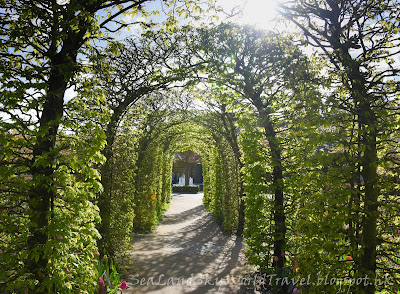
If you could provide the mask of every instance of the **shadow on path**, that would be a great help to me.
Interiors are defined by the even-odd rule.
[[[225,235],[214,220],[212,214],[206,211],[202,203],[202,194],[180,194],[173,195],[171,205],[160,225],[154,233],[145,235],[135,236],[133,244],[134,249],[131,253],[132,263],[126,279],[128,283],[128,289],[123,293],[169,293],[173,294],[186,293],[194,294],[217,293],[253,293],[249,286],[241,285],[241,279],[252,269],[244,266],[243,241],[241,237]]]

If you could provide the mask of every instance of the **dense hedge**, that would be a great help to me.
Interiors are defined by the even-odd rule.
[[[203,157],[203,168],[204,196],[203,201],[206,206],[214,215],[217,222],[221,223],[225,232],[232,233],[236,232],[238,228],[239,211],[241,191],[241,181],[240,166],[234,155],[231,147],[225,138],[214,132],[213,137],[213,147],[208,149]]]
[[[150,147],[148,145],[145,150],[142,145],[139,153],[139,157],[136,164],[137,168],[137,172],[135,180],[135,195],[134,200],[135,206],[134,229],[137,231],[151,231],[158,222],[162,205],[160,197],[161,191],[160,181],[161,176],[160,172],[161,158],[158,147],[154,146]]]
[[[200,191],[200,187],[197,185],[176,185],[172,186],[172,192],[177,193],[194,193],[194,194],[199,192]]]
[[[135,183],[135,164],[137,160],[137,153],[134,139],[136,134],[131,132],[127,132],[118,137],[114,145],[110,168],[111,168],[111,177],[110,218],[111,216],[110,225],[109,240],[110,246],[106,246],[113,250],[106,253],[110,256],[114,255],[118,258],[125,256],[126,250],[131,249],[131,242],[133,234],[132,229],[133,229],[134,207]]]

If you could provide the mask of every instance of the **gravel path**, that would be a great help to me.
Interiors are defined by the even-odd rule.
[[[253,293],[251,286],[247,286],[249,280],[243,280],[252,269],[243,265],[245,261],[243,251],[244,246],[242,237],[225,235],[214,220],[212,214],[206,211],[202,202],[203,193],[197,194],[173,194],[170,208],[166,213],[156,231],[150,234],[142,235],[136,235],[133,243],[134,249],[131,254],[132,263],[126,279],[129,287],[123,292],[127,294],[161,293],[179,294],[188,293],[195,294],[218,293]]]

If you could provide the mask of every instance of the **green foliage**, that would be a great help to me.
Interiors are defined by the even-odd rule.
[[[162,187],[161,188],[161,202],[166,204],[166,205],[170,203],[171,201],[172,183],[171,174],[173,163],[173,155],[171,154],[164,153],[163,156],[164,156],[162,169],[161,173],[162,177],[161,182]],[[165,207],[162,209],[165,210]]]
[[[228,233],[239,230],[241,202],[244,196],[246,207],[246,257],[262,272],[275,273],[285,266],[286,275],[315,280],[322,276],[336,279],[389,276],[393,284],[374,284],[353,288],[358,293],[398,290],[400,278],[399,246],[400,242],[399,117],[399,69],[394,60],[399,48],[398,30],[399,12],[398,1],[296,1],[289,7],[282,5],[282,13],[305,32],[307,42],[322,49],[323,62],[316,56],[304,57],[294,37],[230,24],[193,30],[189,26],[177,31],[175,13],[188,16],[192,12],[201,13],[204,8],[191,1],[182,1],[170,12],[165,32],[147,30],[142,36],[122,43],[112,43],[102,51],[89,45],[94,38],[107,38],[108,25],[122,8],[132,16],[149,15],[138,2],[112,1],[27,4],[23,1],[6,0],[0,12],[0,56],[0,250],[0,288],[8,293],[30,292],[37,293],[94,293],[97,289],[97,279],[106,270],[116,286],[120,281],[115,261],[125,258],[134,230],[149,231],[155,227],[171,199],[171,170],[175,151],[196,150],[203,158],[204,203]],[[193,95],[168,89],[176,80],[189,90],[200,74],[205,73],[210,83],[217,85],[206,98],[206,111],[189,111]],[[300,291],[312,293],[336,293],[344,287],[340,284],[325,286],[313,284]],[[88,52],[96,53],[90,57],[91,69],[80,63],[77,57]],[[74,86],[79,96],[67,103],[64,97],[66,89]],[[113,262],[95,258],[99,250],[115,258]],[[101,26],[95,21],[98,11],[108,14]],[[189,189],[197,192],[198,187],[176,187],[172,190]],[[328,78],[317,77],[321,69]],[[185,82],[192,74],[197,78]],[[127,26],[121,22],[117,30]]]
[[[191,193],[195,194],[199,192],[200,189],[198,185],[186,185],[188,186],[182,185],[174,185],[172,188],[172,192],[175,193]]]
[[[262,136],[248,150],[243,146],[244,159],[240,159],[240,153],[232,142],[233,135],[227,139],[238,162],[239,168],[244,167],[243,180],[245,187],[244,192],[248,194],[246,185],[257,185],[262,188],[250,197],[259,198],[265,197],[273,200],[257,203],[251,201],[247,203],[248,211],[259,208],[259,212],[252,211],[247,219],[248,225],[257,224],[250,232],[247,228],[248,242],[252,242],[253,233],[257,243],[252,245],[247,253],[259,261],[259,252],[272,244],[274,253],[277,258],[274,262],[283,268],[285,259],[280,256],[286,249],[287,216],[285,210],[290,202],[290,195],[285,192],[285,171],[286,163],[284,155],[287,146],[285,145],[286,127],[290,122],[287,111],[291,101],[295,99],[295,93],[299,92],[296,87],[311,77],[307,69],[309,65],[307,59],[292,42],[292,36],[279,35],[273,32],[262,31],[249,26],[243,26],[227,23],[223,23],[215,28],[199,30],[200,50],[200,55],[209,62],[208,70],[212,73],[211,78],[216,81],[219,86],[218,91],[226,108],[235,113],[237,118],[247,114],[251,117],[249,121],[239,126],[246,137],[252,132],[243,132],[243,128],[250,129],[261,127],[258,134]],[[247,163],[253,168],[260,168],[254,177],[246,178],[250,171],[245,168]],[[264,153],[268,154],[268,161],[264,160],[258,153],[257,144],[264,145]],[[260,220],[271,224],[267,230],[261,229],[257,226]],[[256,264],[265,268],[268,261]],[[265,258],[269,258],[269,252],[264,254]],[[269,233],[270,237],[261,237]],[[252,160],[246,157],[257,157]],[[257,247],[253,253],[251,249]]]
[[[134,199],[135,203],[135,209],[134,228],[138,231],[151,231],[158,222],[158,213],[161,210],[160,205],[161,202],[160,197],[160,172],[159,165],[162,163],[159,161],[160,155],[157,147],[152,147],[145,150],[139,150],[139,156],[136,165],[138,169],[135,179],[135,195]]]
[[[221,113],[215,112],[201,115],[197,119],[206,130],[210,133],[209,144],[214,147],[209,147],[202,152],[203,172],[203,187],[204,195],[203,202],[206,206],[208,210],[212,212],[217,221],[223,225],[224,232],[233,233],[238,229],[238,224],[239,206],[241,194],[240,183],[241,185],[240,172],[240,165],[232,149],[225,136],[225,130],[222,121],[220,117]],[[232,135],[236,136],[236,132]]]
[[[202,167],[203,175],[203,194],[204,192],[203,201],[204,205],[209,209],[209,205],[212,200],[214,194],[213,183],[214,185],[213,179],[215,179],[213,166],[211,160],[212,158],[210,152],[207,152],[202,155],[202,161],[203,169]],[[213,151],[213,148],[209,148],[209,151]]]
[[[113,147],[113,156],[110,160],[111,166],[109,167],[111,172],[111,188],[112,194],[110,200],[109,208],[111,213],[110,229],[110,233],[107,237],[109,241],[117,260],[124,258],[127,250],[131,249],[131,242],[133,235],[134,204],[135,184],[135,165],[137,158],[137,153],[135,149],[135,132],[124,132],[117,138]]]
[[[0,253],[3,269],[0,279],[4,289],[12,292],[18,289],[31,290],[46,292],[55,288],[59,291],[65,288],[75,292],[78,288],[83,288],[84,293],[91,293],[94,288],[95,273],[93,265],[93,254],[97,251],[96,240],[99,236],[94,224],[99,221],[95,199],[95,195],[101,188],[99,182],[100,178],[95,166],[102,163],[104,159],[100,152],[104,145],[104,134],[98,127],[86,119],[88,114],[80,108],[80,101],[72,100],[68,105],[68,118],[62,121],[63,132],[60,132],[57,144],[57,155],[53,167],[53,178],[57,185],[54,189],[54,196],[49,214],[49,224],[47,228],[48,238],[43,248],[37,248],[29,254],[31,259],[38,260],[41,255],[46,257],[49,261],[46,268],[47,275],[40,286],[24,265],[28,257],[29,223],[27,207],[25,203],[17,209],[15,200],[25,198],[27,191],[10,190],[7,194],[2,194],[2,214],[8,214],[1,220],[2,230],[1,236],[4,241],[0,245]],[[20,188],[32,186],[35,182],[29,174],[19,176],[14,176],[15,181],[1,182],[1,188],[12,187],[17,181],[24,181]],[[15,147],[8,143],[8,147]]]
[[[69,120],[65,120],[64,126],[74,133],[70,137],[67,132],[60,134],[60,145],[66,149],[60,154],[66,154],[59,158],[59,168],[55,171],[54,176],[57,183],[57,197],[54,201],[54,207],[49,228],[49,235],[51,236],[43,251],[51,253],[49,265],[50,271],[54,273],[51,278],[56,287],[65,288],[73,290],[81,288],[87,283],[86,291],[91,292],[92,281],[94,280],[93,257],[97,251],[96,240],[100,237],[94,225],[99,221],[95,199],[95,195],[101,190],[100,179],[96,166],[104,161],[104,157],[99,152],[104,146],[104,134],[100,128],[92,123],[87,115],[93,115],[89,110],[86,114],[81,108],[81,102],[73,99],[70,103]],[[88,119],[82,123],[80,118]]]
[[[217,155],[215,159],[215,194],[210,204],[209,208],[214,214],[216,218],[223,226],[224,232],[233,233],[237,230],[240,198],[240,178],[239,165],[235,158],[231,148],[227,142],[223,140],[220,142],[216,142],[216,149]]]
[[[1,150],[0,161],[1,179],[0,183],[1,215],[5,217],[1,227],[1,238],[6,240],[1,245],[0,262],[5,264],[5,272],[0,274],[1,288],[14,291],[19,284],[30,288],[29,292],[40,293],[56,291],[66,283],[68,289],[91,292],[92,265],[88,264],[97,234],[94,225],[99,220],[94,195],[102,195],[97,167],[102,165],[103,157],[99,152],[104,146],[103,131],[97,127],[107,124],[97,117],[96,110],[101,108],[99,104],[89,110],[84,103],[74,102],[78,107],[71,111],[66,104],[65,90],[74,87],[90,89],[97,93],[95,85],[86,73],[87,53],[95,50],[91,41],[110,40],[113,33],[131,24],[120,20],[123,13],[134,18],[139,15],[149,16],[142,6],[147,0],[138,2],[126,1],[58,1],[29,3],[25,1],[6,0],[1,2],[0,21],[0,34],[2,41],[0,45],[0,92],[2,98],[0,104],[0,146]],[[192,1],[183,1],[176,7],[179,12],[189,14],[185,9],[200,11],[200,7]],[[173,17],[175,9],[169,9],[170,17],[165,23],[170,29],[174,28],[177,22]],[[101,209],[102,223],[110,224],[111,220],[116,224],[116,220]],[[59,236],[69,240],[61,244],[56,241]],[[105,204],[100,200],[96,203],[103,209]],[[110,50],[117,53],[117,46],[113,46]],[[167,6],[177,1],[166,1]],[[104,195],[109,195],[109,185]],[[71,268],[66,270],[67,262]],[[152,73],[160,71],[154,68]]]
[[[243,154],[245,191],[246,195],[245,199],[246,207],[246,224],[244,233],[247,238],[247,248],[246,255],[249,262],[259,267],[261,272],[267,272],[272,260],[271,256],[273,240],[272,238],[273,234],[272,207],[273,205],[272,192],[270,187],[271,179],[267,180],[266,177],[271,174],[270,157],[266,148],[262,143],[263,135],[260,129],[250,128],[241,134],[241,143],[243,150]]]
[[[303,257],[298,261],[303,264],[302,276],[317,264],[318,269],[329,274],[333,277],[345,277],[358,278],[366,276],[372,281],[366,285],[357,285],[352,288],[358,293],[373,293],[384,290],[391,291],[398,289],[398,259],[393,253],[392,245],[399,244],[392,230],[398,223],[398,215],[392,213],[392,207],[399,207],[398,196],[398,161],[393,159],[398,157],[398,146],[394,146],[391,138],[398,137],[398,128],[392,124],[398,121],[399,89],[398,75],[399,69],[392,58],[398,53],[398,3],[394,1],[359,1],[338,3],[330,1],[304,1],[283,8],[282,13],[304,31],[307,36],[307,42],[323,49],[322,54],[327,60],[326,69],[331,82],[322,115],[322,125],[316,134],[329,145],[325,152],[307,156],[308,166],[303,174],[310,181],[301,188],[307,207],[299,208],[299,215],[307,215],[304,220],[300,219],[299,234],[309,232],[310,224],[320,224],[321,230],[313,232],[301,239],[312,239],[316,242],[302,242],[299,252]],[[383,277],[387,273],[394,283],[384,284],[375,283],[375,277]],[[316,287],[311,287],[310,292],[317,291]],[[304,248],[311,251],[304,255]],[[391,256],[388,260],[382,256]],[[386,169],[389,165],[392,172]],[[391,233],[387,235],[388,228]]]

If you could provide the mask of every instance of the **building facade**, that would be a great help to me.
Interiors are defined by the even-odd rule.
[[[192,182],[190,180],[191,177],[194,185],[199,185],[203,183],[202,168],[202,161],[200,155],[192,151],[187,151],[183,152],[177,152],[174,157],[172,173],[172,184],[179,184],[179,179],[184,180],[184,184],[187,185]]]

